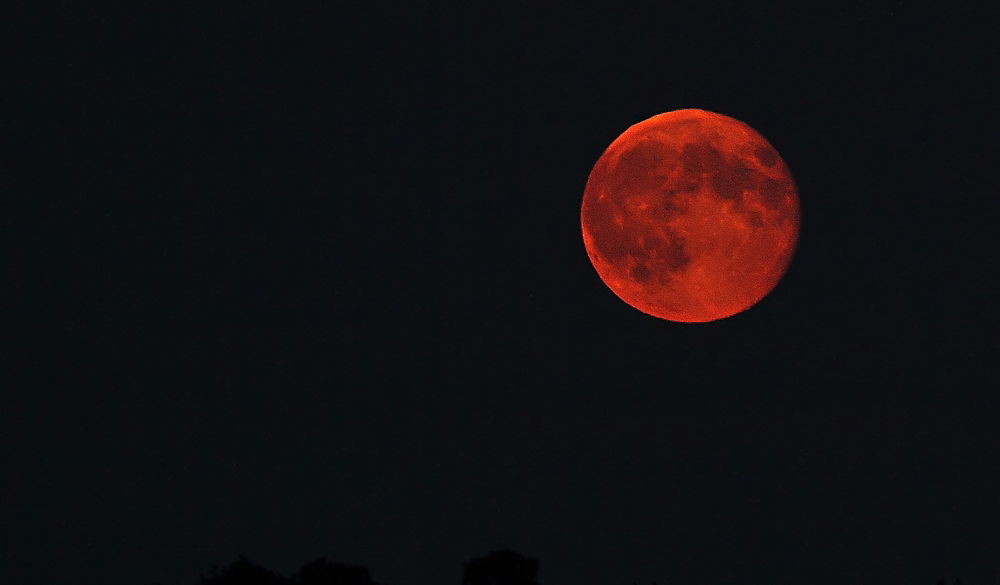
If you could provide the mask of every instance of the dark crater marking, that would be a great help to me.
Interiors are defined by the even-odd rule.
[[[700,142],[696,142],[684,146],[682,150],[681,157],[683,167],[686,172],[701,173],[713,172],[723,165],[723,158],[719,151],[710,144]]]
[[[661,187],[664,177],[656,172],[664,162],[663,147],[658,143],[646,140],[630,147],[622,153],[614,170],[608,177],[608,188],[613,196],[620,196],[627,193],[637,193],[644,192]]]
[[[754,155],[762,165],[769,168],[774,166],[777,162],[779,157],[775,151],[771,148],[759,146],[754,149]]]
[[[742,160],[731,166],[724,166],[711,175],[711,182],[713,190],[726,200],[740,200],[744,190],[752,189],[759,173],[746,165]]]

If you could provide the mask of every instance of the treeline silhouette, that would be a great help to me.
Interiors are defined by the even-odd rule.
[[[235,562],[221,570],[217,567],[213,567],[209,574],[201,576],[200,585],[380,585],[372,579],[368,569],[362,566],[330,562],[324,557],[304,565],[290,577],[285,577],[249,560],[241,555]]]
[[[201,575],[200,585],[389,585],[376,582],[366,567],[332,562],[323,557],[304,565],[288,578],[253,562],[241,555],[231,564],[223,568],[213,567],[207,575]],[[539,561],[511,550],[507,549],[493,552],[465,563],[461,585],[540,585],[537,580]]]
[[[201,575],[200,585],[388,585],[374,580],[366,567],[362,566],[331,562],[324,557],[306,564],[287,577],[253,562],[241,555],[231,564],[223,568],[213,567],[207,575]],[[492,551],[484,556],[464,562],[461,585],[540,585],[537,579],[540,561],[509,549]],[[948,585],[945,580],[938,579],[935,585]],[[955,579],[954,585],[961,585],[961,579]]]

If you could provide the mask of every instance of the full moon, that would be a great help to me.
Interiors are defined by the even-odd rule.
[[[800,207],[797,189],[790,173],[777,151],[758,133],[745,123],[723,115],[698,109],[685,109],[659,114],[630,127],[609,146],[592,169],[586,185],[581,212],[583,238],[588,255],[602,281],[627,304],[650,315],[675,322],[706,322],[729,317],[756,304],[775,287],[790,263],[800,230]]]

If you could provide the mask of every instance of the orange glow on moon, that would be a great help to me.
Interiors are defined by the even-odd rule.
[[[657,317],[677,322],[706,322],[724,318],[751,307],[772,290],[787,269],[798,240],[800,217],[798,191],[787,167],[775,149],[748,125],[723,115],[696,109],[684,109],[661,114],[631,126],[608,147],[592,169],[585,190],[581,213],[583,239],[590,258],[601,279],[620,298],[638,310]]]

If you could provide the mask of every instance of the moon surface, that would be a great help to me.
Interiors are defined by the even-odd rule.
[[[724,115],[697,109],[685,109],[659,114],[630,127],[610,145],[596,163],[587,181],[581,212],[583,238],[589,256],[601,279],[616,295],[631,306],[653,316],[677,322],[706,322],[729,317],[754,305],[775,287],[791,261],[800,230],[800,203],[794,179],[776,150],[757,132],[744,123]]]

